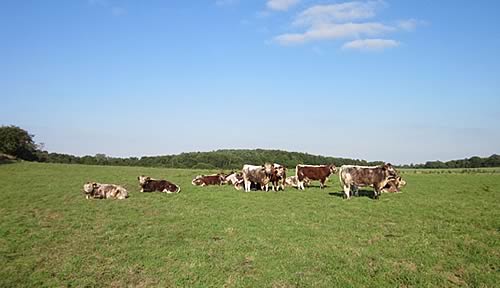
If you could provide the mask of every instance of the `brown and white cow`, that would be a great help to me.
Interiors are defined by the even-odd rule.
[[[212,175],[201,175],[197,176],[192,180],[192,184],[196,186],[220,185],[222,185],[225,183],[225,176],[222,174],[214,174]]]
[[[298,177],[296,176],[290,176],[286,178],[285,182],[287,186],[292,186],[290,187],[298,188]],[[304,182],[304,186],[307,187],[310,185],[310,180],[306,178],[302,181]]]
[[[384,188],[391,179],[397,178],[397,173],[390,163],[379,166],[366,166],[342,165],[339,171],[339,179],[344,191],[344,198],[350,198],[351,187],[357,197],[358,191],[357,187],[373,186],[374,190],[374,198],[377,199]]]
[[[334,164],[328,165],[300,165],[300,164],[296,166],[296,174],[298,182],[297,188],[300,189],[305,190],[304,182],[306,178],[311,181],[320,181],[320,185],[321,189],[323,189],[328,178],[331,174],[336,172],[336,168]]]
[[[86,182],[83,187],[84,194],[86,195],[86,199],[92,199],[90,198],[99,199],[108,199],[112,198],[116,199],[120,199],[120,200],[128,198],[128,194],[127,190],[123,187],[119,185],[109,184],[103,184],[95,182]]]
[[[152,179],[151,177],[142,175],[138,177],[138,178],[141,189],[140,193],[141,192],[162,192],[170,194],[173,193],[180,193],[181,190],[179,186],[169,181],[165,180]]]
[[[284,191],[286,178],[286,169],[287,168],[282,165],[275,163],[273,165],[273,169],[270,177],[270,181],[273,185],[273,190],[276,191],[280,190],[280,189]]]
[[[264,165],[258,166],[245,164],[242,169],[243,178],[244,182],[245,192],[250,192],[252,183],[253,182],[260,186],[262,190],[269,191],[269,184],[271,176],[274,171],[274,167],[271,163],[267,163]]]
[[[225,177],[225,182],[231,184],[229,185],[234,185],[243,181],[243,176],[241,172],[235,172],[233,171],[226,176]]]
[[[406,181],[404,180],[399,176],[395,178],[390,178],[388,182],[381,191],[383,193],[385,192],[390,193],[397,193],[401,192],[402,186],[403,188],[406,184]]]

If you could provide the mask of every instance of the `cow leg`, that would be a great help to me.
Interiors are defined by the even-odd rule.
[[[344,197],[345,199],[349,199],[350,197],[350,186],[348,185],[344,185],[343,187],[344,193]]]
[[[374,199],[379,199],[380,191],[382,189],[378,187],[378,185],[374,185]]]
[[[354,196],[357,197],[359,196],[359,187],[357,186],[352,186],[354,191]]]
[[[251,182],[246,180],[244,180],[244,188],[245,192],[249,192],[250,190]]]
[[[144,192],[144,188],[141,188],[140,192]]]

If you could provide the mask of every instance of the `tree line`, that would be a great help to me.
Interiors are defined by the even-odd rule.
[[[77,156],[59,153],[50,153],[44,150],[42,145],[38,145],[33,141],[34,136],[16,126],[1,126],[0,131],[0,153],[11,155],[23,160],[52,163],[123,166],[135,166],[198,169],[239,169],[245,164],[261,164],[267,162],[279,163],[288,167],[294,167],[298,164],[334,164],[338,166],[349,164],[370,166],[383,164],[383,161],[368,161],[357,159],[330,157],[297,152],[290,152],[279,150],[253,149],[229,149],[206,152],[191,152],[174,155],[156,156],[132,157],[126,158],[110,157],[103,154],[97,154],[93,156]],[[429,161],[424,164],[417,164],[403,165],[398,167],[415,169],[424,168],[465,168],[500,167],[500,155],[493,155],[487,158],[473,157],[466,159],[445,162],[437,161]]]

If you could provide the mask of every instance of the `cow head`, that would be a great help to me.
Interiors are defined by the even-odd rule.
[[[275,169],[273,164],[269,163],[265,163],[263,166],[264,170],[267,176],[268,175],[272,175],[274,171],[274,169]]]
[[[142,185],[146,183],[148,181],[152,179],[148,176],[146,176],[140,175],[142,176],[138,176],[139,183]]]
[[[331,173],[334,174],[337,172],[336,166],[334,164],[330,164],[329,167]]]
[[[275,163],[276,164],[273,164],[274,171],[273,171],[275,176],[277,176],[279,178],[284,178],[286,174],[286,167],[283,166]]]
[[[201,186],[203,184],[203,180],[202,177],[198,176],[196,178],[192,180],[192,185],[197,186]]]
[[[94,182],[88,182],[84,184],[83,189],[85,194],[92,194],[95,189],[99,187],[98,183]]]
[[[398,189],[402,188],[402,187],[406,186],[407,182],[399,176],[397,178],[397,185]]]
[[[382,167],[382,168],[386,173],[387,176],[392,177],[397,177],[397,172],[392,165],[393,164],[387,163],[385,163]]]

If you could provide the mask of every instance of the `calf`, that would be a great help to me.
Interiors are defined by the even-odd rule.
[[[144,192],[162,192],[170,194],[173,193],[180,193],[180,189],[181,190],[179,186],[173,183],[166,180],[163,180],[153,179],[150,177],[141,175],[138,178],[140,184],[141,190],[139,191]]]
[[[344,165],[340,168],[339,175],[339,179],[344,191],[344,198],[350,198],[351,187],[355,190],[355,194],[357,197],[357,187],[366,186],[373,186],[374,190],[374,198],[377,200],[382,190],[387,184],[391,178],[397,178],[397,173],[390,163],[379,166],[364,166]]]
[[[223,185],[225,182],[225,176],[222,174],[216,174],[212,175],[201,175],[197,176],[192,180],[192,184],[196,186],[200,186],[217,185]]]
[[[104,184],[93,182],[86,182],[83,187],[84,194],[86,195],[86,199],[108,199],[112,198],[116,199],[120,199],[120,200],[128,198],[128,194],[127,190],[123,187],[118,185],[110,184]]]
[[[328,178],[331,174],[336,172],[336,167],[333,164],[329,165],[296,165],[296,174],[298,182],[297,187],[303,190],[305,189],[304,184],[305,179],[312,181],[320,181],[320,185],[321,189],[323,189]]]
[[[267,163],[265,165],[259,166],[244,164],[242,171],[245,189],[245,192],[250,192],[251,188],[252,182],[257,183],[257,185],[261,187],[262,190],[268,191],[268,185],[270,181],[271,176],[274,172],[274,165]]]

